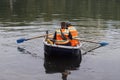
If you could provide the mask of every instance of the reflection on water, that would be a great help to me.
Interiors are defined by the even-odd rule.
[[[67,80],[67,76],[70,74],[72,73],[69,71],[76,70],[80,67],[81,59],[78,55],[78,57],[66,57],[62,56],[64,57],[60,56],[62,57],[54,56],[56,57],[53,56],[51,57],[45,57],[44,61],[44,65],[45,71],[47,74],[57,73],[61,73],[62,78],[63,80]]]
[[[35,22],[33,23],[42,22],[48,22],[56,20],[67,20],[71,21],[72,20],[77,21],[81,19],[82,18],[87,18],[111,20],[120,20],[120,14],[119,16],[120,10],[119,11],[120,7],[119,2],[118,0],[108,0],[110,1],[104,0],[70,0],[62,0],[58,1],[54,0],[24,0],[26,1],[20,0],[0,0],[0,21],[4,24],[12,24],[16,25],[18,24],[11,23],[8,22],[23,22],[18,25],[24,25],[29,23],[30,24],[29,22]]]

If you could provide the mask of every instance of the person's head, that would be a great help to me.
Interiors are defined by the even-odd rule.
[[[71,26],[71,23],[67,22],[66,25],[67,27]]]
[[[66,23],[65,22],[61,22],[61,28],[64,29],[66,28]]]

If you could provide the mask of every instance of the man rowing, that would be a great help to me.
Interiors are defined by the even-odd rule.
[[[54,38],[55,42],[56,45],[60,45],[73,46],[77,46],[79,43],[79,41],[75,39],[74,38],[78,37],[78,33],[76,29],[75,30],[75,26],[74,28],[70,23],[61,22],[61,29],[56,30],[54,36],[53,40]]]
[[[66,23],[66,29],[70,30],[69,31],[69,39],[70,37],[71,46],[77,46],[79,43],[80,42],[76,39],[74,38],[78,38],[78,32],[75,27],[72,26],[71,23]]]
[[[55,31],[53,39],[55,44],[58,45],[63,45],[70,46],[71,44],[70,45],[69,35],[68,37],[69,33],[69,31],[70,30],[66,29],[66,23],[65,22],[61,22],[61,29],[59,29]]]

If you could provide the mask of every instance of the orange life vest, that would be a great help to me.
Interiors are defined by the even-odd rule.
[[[78,33],[75,27],[71,26],[69,26],[68,29],[71,34],[73,39],[71,41],[70,39],[71,46],[77,46],[77,45],[81,43],[77,40],[73,38],[79,37],[78,36]]]
[[[68,36],[69,31],[66,29],[62,29],[60,30],[56,30],[56,39],[55,44],[65,44],[69,43]],[[66,39],[65,41],[62,36],[64,36]],[[63,32],[63,35],[62,34]]]
[[[78,33],[75,27],[71,26],[69,26],[68,29],[70,32],[72,36],[72,38],[78,37]]]
[[[81,43],[77,40],[74,39],[70,40],[71,46],[74,46],[72,47],[79,45]]]

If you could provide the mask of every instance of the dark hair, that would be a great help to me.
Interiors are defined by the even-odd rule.
[[[65,22],[61,22],[61,28],[66,28],[66,23]]]
[[[71,23],[67,22],[69,23],[66,23],[67,28],[68,27],[71,26]]]
[[[66,23],[65,22],[61,22],[61,26],[66,26]]]

